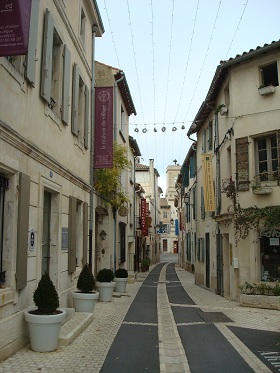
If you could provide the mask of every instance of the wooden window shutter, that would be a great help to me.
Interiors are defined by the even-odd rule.
[[[69,199],[69,221],[68,225],[69,237],[68,258],[68,272],[71,273],[75,272],[76,268],[76,231],[77,227],[76,223],[77,201],[78,200],[74,197],[70,196]]]
[[[83,255],[82,260],[83,266],[88,263],[87,260],[88,241],[88,204],[89,203],[85,202],[83,204]]]
[[[236,139],[236,168],[237,190],[239,191],[245,191],[249,190],[249,165],[248,144],[248,139],[247,137],[244,137]]]
[[[34,87],[35,85],[36,61],[38,56],[37,55],[37,44],[38,26],[39,12],[40,4],[40,0],[33,0],[31,5],[30,24],[29,37],[27,57],[26,74],[26,78],[30,84]]]
[[[46,9],[45,18],[44,28],[43,43],[43,57],[42,62],[41,85],[41,95],[44,100],[50,103],[51,94],[52,78],[52,63],[53,43],[53,39],[54,23],[53,18],[50,12]]]
[[[17,241],[17,251],[16,274],[16,289],[19,290],[23,289],[27,284],[27,264],[28,242],[29,213],[30,197],[30,177],[20,172],[19,177],[19,182],[18,205],[18,218]]]
[[[122,222],[120,224],[120,259],[121,263],[124,263],[126,260],[126,243],[125,236],[126,224]]]
[[[278,178],[280,175],[280,130],[278,130],[277,133],[277,140],[278,150],[277,148],[278,152]]]
[[[88,148],[88,139],[89,121],[89,90],[87,86],[85,86],[85,109],[84,126],[84,146],[87,150]]]
[[[74,135],[78,136],[78,118],[79,98],[79,80],[80,76],[78,64],[74,64],[73,69],[73,76],[72,95],[72,131]]]
[[[63,68],[63,82],[62,103],[62,120],[64,124],[68,125],[69,119],[69,112],[70,100],[69,102],[70,96],[70,84],[71,64],[71,55],[67,45],[64,45],[64,49]]]

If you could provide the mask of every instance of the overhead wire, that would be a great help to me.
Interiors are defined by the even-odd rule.
[[[112,39],[112,41],[114,48],[117,60],[118,67],[120,68],[121,65],[120,64],[118,55],[116,46],[113,33],[110,20],[107,7],[106,2],[106,0],[104,0],[104,7],[106,14],[109,26]]]
[[[130,31],[132,48],[133,52],[134,64],[136,77],[137,83],[138,93],[139,97],[140,107],[143,123],[145,123],[144,112],[143,107],[142,98],[139,81],[139,77],[137,64],[135,48],[133,31],[132,29],[131,14],[129,4],[129,0],[127,0],[127,7],[129,22]]]
[[[239,29],[239,27],[243,18],[243,16],[244,14],[249,1],[250,0],[247,0],[245,4],[244,3],[244,8],[239,21],[235,31],[232,39],[226,54],[225,60],[226,60],[229,52],[233,43],[237,33]]]

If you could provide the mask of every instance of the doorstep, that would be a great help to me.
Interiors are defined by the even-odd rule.
[[[67,313],[66,320],[61,327],[61,329],[59,337],[58,346],[67,346],[72,343],[74,339],[78,336],[89,326],[93,319],[93,313],[76,312],[70,311],[71,312]]]

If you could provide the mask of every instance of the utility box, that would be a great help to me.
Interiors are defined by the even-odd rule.
[[[233,267],[234,269],[238,269],[239,267],[239,259],[237,258],[233,258]]]

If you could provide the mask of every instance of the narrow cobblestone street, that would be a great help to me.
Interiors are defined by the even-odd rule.
[[[87,329],[68,346],[62,347],[51,353],[38,353],[31,351],[28,345],[0,365],[0,373],[70,372],[77,373],[115,373],[170,372],[241,372],[276,372],[271,364],[271,369],[261,361],[261,355],[257,356],[239,339],[231,328],[244,328],[248,331],[279,332],[279,311],[239,307],[239,303],[230,301],[194,284],[194,276],[172,264],[159,263],[148,273],[139,273],[137,282],[128,285],[127,292],[124,296],[116,297],[109,303],[98,302],[94,311],[94,319]],[[134,305],[141,293],[147,295],[147,299],[152,299],[152,292],[155,296],[150,306],[145,305],[145,312]],[[197,340],[202,326],[206,334],[209,356],[205,355],[203,340],[199,341],[200,347],[197,346]],[[201,318],[198,322],[193,316],[211,314],[215,316],[223,314],[225,319],[211,321]],[[204,368],[198,358],[202,353],[209,369]],[[149,353],[144,354],[145,349],[150,342],[155,342],[152,349],[148,348]],[[209,345],[209,338],[213,338],[214,343]],[[223,350],[219,344],[218,339],[222,341]],[[240,370],[237,363],[246,368]],[[144,333],[138,333],[144,326]],[[234,358],[234,365],[229,359]],[[184,296],[183,289],[188,295]],[[115,356],[116,350],[120,355]],[[176,302],[174,296],[178,297]],[[224,349],[225,344],[228,350]]]

